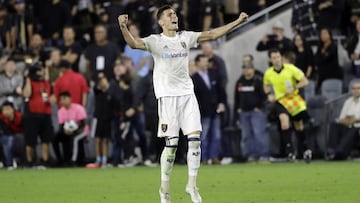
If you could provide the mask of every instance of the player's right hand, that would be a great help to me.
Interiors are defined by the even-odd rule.
[[[126,14],[122,14],[124,15],[119,15],[118,20],[119,24],[123,25],[127,25],[128,21],[128,15]]]

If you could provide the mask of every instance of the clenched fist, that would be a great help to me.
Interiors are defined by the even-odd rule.
[[[124,15],[120,15],[118,18],[118,21],[121,26],[126,26],[128,22],[128,15],[126,14],[122,14]]]
[[[241,22],[243,22],[247,21],[248,17],[248,15],[246,13],[242,12],[241,11],[239,18]]]

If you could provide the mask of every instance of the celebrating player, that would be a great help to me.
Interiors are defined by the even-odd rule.
[[[158,23],[162,29],[162,34],[153,34],[147,37],[135,39],[130,33],[127,27],[128,19],[128,15],[125,14],[118,17],[119,25],[124,38],[128,45],[132,48],[150,51],[154,59],[154,74],[153,72],[154,89],[158,102],[159,125],[158,136],[165,137],[166,145],[162,153],[160,162],[161,166],[161,186],[159,191],[160,195],[161,203],[170,203],[170,193],[169,182],[179,138],[179,129],[187,136],[188,144],[187,162],[188,164],[188,181],[185,191],[191,196],[192,202],[201,203],[202,199],[197,189],[196,182],[198,171],[200,164],[201,151],[200,146],[200,133],[202,129],[200,119],[198,103],[194,94],[193,85],[188,69],[190,48],[196,46],[201,42],[216,39],[224,35],[237,26],[246,21],[248,17],[246,13],[241,13],[238,19],[228,24],[209,31],[200,32],[184,31],[178,32],[178,18],[176,12],[170,6],[166,5],[158,9],[157,16]]]

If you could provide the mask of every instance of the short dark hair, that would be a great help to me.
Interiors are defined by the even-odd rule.
[[[249,57],[252,62],[254,60],[254,56],[251,54],[246,54],[242,57]]]
[[[198,54],[195,58],[195,62],[199,62],[201,58],[208,57],[206,55],[202,54]]]
[[[70,92],[66,91],[64,91],[60,93],[59,96],[60,97],[67,97],[71,98],[71,96]]]
[[[6,101],[2,103],[1,108],[2,111],[4,107],[10,107],[14,109],[15,109],[13,102],[6,100]]]
[[[294,64],[296,61],[296,54],[292,51],[288,51],[283,54],[283,58],[285,58],[290,62],[288,63]]]
[[[280,53],[281,54],[280,50],[276,48],[272,48],[274,49],[271,49],[268,51],[268,55],[270,59],[272,53]]]
[[[157,13],[156,17],[157,15],[157,19],[158,21],[161,17],[164,11],[170,9],[174,9],[169,5],[165,5],[161,6],[158,10]]]

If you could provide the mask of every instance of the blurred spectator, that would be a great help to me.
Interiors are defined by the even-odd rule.
[[[224,15],[223,17],[224,12],[224,8],[221,1],[217,0],[203,0],[202,3],[201,11],[202,21],[202,31],[207,31],[213,28],[218,27],[224,25]]]
[[[253,55],[249,54],[245,54],[242,59],[242,64],[254,64],[254,59]],[[254,67],[255,73],[256,76],[261,78],[262,80],[263,76],[263,72],[262,72],[259,70],[255,68]]]
[[[237,81],[235,86],[234,105],[236,112],[234,116],[239,117],[240,124],[242,132],[241,147],[243,157],[249,161],[253,161],[257,160],[262,161],[268,160],[269,156],[269,139],[266,130],[266,116],[264,112],[264,104],[266,100],[266,95],[264,94],[263,87],[262,77],[257,76],[255,73],[255,68],[251,62],[247,62],[242,64],[243,73]]]
[[[143,160],[146,165],[151,165],[150,160],[148,160],[148,148],[146,130],[146,124],[143,104],[142,97],[139,95],[140,91],[139,89],[142,88],[139,86],[141,79],[141,78],[138,74],[134,72],[134,64],[130,57],[124,56],[121,57],[121,58],[125,67],[131,74],[131,84],[133,92],[135,96],[134,102],[134,106],[136,106],[136,113],[134,117],[131,121],[134,129],[139,139],[139,147],[140,145]]]
[[[306,77],[309,78],[313,78],[314,76],[314,54],[311,48],[307,43],[303,35],[299,34],[295,34],[295,35],[293,39],[293,46],[295,55],[295,60],[294,65],[300,69],[304,72]]]
[[[11,47],[11,18],[5,6],[0,6],[0,48],[1,52],[0,53],[3,54],[6,52],[8,52],[15,48],[16,47]]]
[[[202,0],[184,0],[184,7],[183,13],[184,11],[184,25],[185,29],[190,30],[198,31],[202,31],[202,15],[199,15],[199,8],[201,8],[202,4]]]
[[[26,4],[25,0],[16,0],[14,5],[15,11],[15,15],[14,13],[13,18],[11,36],[12,44],[14,48],[22,52],[26,50],[30,43],[31,38],[34,33],[34,17],[31,9],[26,9]]]
[[[90,45],[85,49],[84,53],[86,60],[86,75],[88,80],[95,82],[96,85],[98,81],[98,73],[104,73],[107,79],[110,80],[114,78],[113,67],[114,67],[114,63],[116,59],[119,55],[119,51],[117,47],[114,43],[107,41],[107,33],[105,25],[97,25],[94,29],[95,43]]]
[[[71,14],[69,5],[61,0],[50,0],[48,1],[42,1],[42,7],[43,7],[39,12],[39,22],[41,25],[41,31],[42,35],[47,42],[47,45],[52,46],[57,46],[59,42],[63,28],[71,23]],[[51,14],[51,17],[49,17],[49,14]]]
[[[136,107],[134,101],[134,95],[131,84],[131,72],[119,61],[114,67],[114,72],[116,76],[116,79],[111,80],[108,88],[107,92],[110,98],[110,108],[112,113],[111,117],[112,121],[113,149],[113,159],[115,165],[123,164],[123,159],[127,161],[125,164],[128,166],[133,166],[137,164],[139,160],[135,156],[135,141],[134,139],[132,121],[136,112]],[[123,157],[122,155],[121,150],[125,151]]]
[[[352,60],[352,68],[353,74],[356,78],[360,78],[360,20],[359,18],[356,22],[356,33],[354,34],[349,38],[348,39],[345,45],[348,54],[350,59]]]
[[[350,11],[349,12],[349,18],[351,19],[347,19],[345,20],[350,22],[350,30],[355,32],[355,33],[357,32],[355,28],[356,28],[357,21],[360,19],[360,1],[358,0],[347,0],[347,7],[348,7]],[[350,32],[351,34],[354,32]]]
[[[267,3],[263,0],[255,0],[251,1],[245,0],[240,0],[240,5],[241,11],[245,12],[250,16],[258,12],[265,7],[264,4]]]
[[[29,47],[26,52],[25,51],[24,58],[25,62],[30,64],[36,62],[45,62],[48,56],[47,52],[44,49],[44,42],[42,36],[39,34],[36,33],[32,35],[32,36]]]
[[[146,130],[150,132],[150,137],[149,158],[152,163],[159,162],[161,153],[164,146],[164,143],[162,139],[157,137],[158,124],[157,109],[157,102],[154,91],[153,82],[153,72],[152,67],[148,74],[139,81],[138,88],[138,95],[143,104],[143,109],[145,117]],[[144,162],[144,164],[148,164]]]
[[[60,94],[63,92],[68,92],[71,96],[71,102],[73,103],[83,105],[81,106],[86,107],[87,102],[87,98],[89,91],[89,89],[85,79],[81,74],[76,72],[71,69],[70,64],[69,62],[65,60],[61,60],[59,66],[60,72],[61,70],[61,75],[60,77],[56,79],[53,89],[54,89],[54,93],[57,99],[60,99]]]
[[[130,71],[137,73],[137,75],[141,77],[145,77],[148,73],[151,60],[151,56],[149,52],[137,49],[132,49],[129,45],[125,45],[124,55],[128,57],[132,60],[134,69]],[[130,32],[134,38],[140,38],[140,31],[137,25],[135,24],[131,24],[127,26]]]
[[[60,67],[61,56],[61,52],[59,49],[55,48],[50,53],[49,60],[48,58],[45,62],[45,66],[48,68],[49,72],[49,80],[52,85],[59,76],[61,74]]]
[[[47,165],[49,160],[49,143],[54,134],[53,129],[51,117],[51,109],[50,100],[51,86],[49,80],[49,74],[47,68],[43,67],[41,63],[34,63],[29,67],[28,74],[25,80],[25,85],[23,90],[23,94],[26,100],[26,107],[24,113],[24,126],[26,149],[26,156],[29,166],[33,166],[35,159],[35,148],[37,144],[37,139],[39,135],[41,139],[41,156],[43,164]]]
[[[126,6],[125,5],[125,10],[128,14],[129,15],[129,19],[132,19],[132,23],[134,23],[139,24],[140,30],[141,31],[140,36],[146,36],[153,33],[152,28],[152,22],[151,13],[148,12],[148,8],[149,4],[145,1],[139,0],[129,0]],[[171,4],[177,0],[167,0],[165,4]],[[178,6],[174,8],[176,11],[180,13],[179,7],[179,4],[175,4],[175,6],[178,5]],[[113,19],[116,20],[118,16],[115,16],[117,17]]]
[[[108,152],[109,150],[108,146],[109,139],[111,135],[111,119],[113,114],[110,103],[110,98],[108,95],[107,91],[109,87],[109,80],[104,73],[100,72],[97,75],[98,78],[96,79],[98,82],[94,89],[95,97],[95,108],[94,117],[96,121],[95,131],[95,145],[96,161],[93,166],[96,167],[107,167]]]
[[[62,59],[66,60],[71,63],[71,67],[74,71],[78,72],[79,70],[79,60],[80,56],[82,53],[82,48],[79,42],[76,41],[74,28],[70,26],[65,26],[63,30],[63,44],[58,47],[61,51]]]
[[[83,139],[88,135],[88,130],[86,124],[86,112],[83,106],[72,102],[72,98],[70,93],[65,91],[60,93],[59,96],[60,103],[62,107],[58,110],[58,121],[60,126],[59,131],[56,136],[53,140],[53,145],[56,156],[59,164],[73,165],[78,164],[82,164],[84,161],[84,156]],[[62,145],[62,155],[59,146],[60,142]]]
[[[121,47],[120,50],[122,50],[125,45],[125,43],[121,37],[122,35],[118,27],[118,24],[117,17],[122,14],[129,11],[125,9],[125,8],[122,1],[120,0],[112,0],[110,5],[104,9],[108,19],[107,23],[108,27],[107,26],[108,32],[108,39]]]
[[[5,155],[5,165],[8,169],[12,169],[17,166],[13,166],[15,156],[19,158],[21,162],[24,161],[25,147],[24,142],[24,138],[22,124],[22,114],[20,111],[16,111],[12,103],[7,101],[2,103],[1,107],[0,118],[0,139],[4,149]]]
[[[195,63],[197,68],[197,72],[192,77],[194,85],[194,91],[196,96],[199,103],[199,107],[201,115],[201,123],[203,127],[201,134],[201,159],[204,164],[210,163],[215,164],[220,164],[219,156],[221,143],[221,120],[219,114],[225,111],[226,99],[226,95],[225,90],[221,83],[220,77],[214,69],[209,69],[208,57],[202,54],[196,56]]]
[[[22,110],[23,99],[22,96],[22,89],[24,81],[23,80],[23,75],[19,72],[16,69],[16,64],[10,57],[4,65],[4,69],[0,74],[0,104],[1,104],[6,101],[11,101],[16,109],[18,110]]]
[[[226,89],[226,86],[228,82],[227,67],[226,69],[225,61],[219,55],[215,54],[215,52],[212,44],[210,43],[212,42],[205,42],[201,44],[202,54],[203,54],[208,58],[209,64],[209,69],[213,69],[216,71],[220,78],[220,83],[223,88]]]
[[[267,51],[273,49],[279,49],[281,53],[284,53],[292,50],[292,43],[290,39],[284,36],[284,25],[279,21],[278,21],[273,25],[272,30],[272,34],[266,34],[262,39],[257,45],[256,50],[259,51]]]
[[[84,47],[88,44],[89,44],[92,39],[93,34],[92,36],[94,26],[96,25],[99,20],[99,16],[96,13],[93,7],[88,3],[84,3],[88,5],[83,6],[81,2],[85,2],[81,0],[82,1],[75,2],[75,4],[73,4],[71,13],[72,17],[72,25],[73,25],[76,32],[77,39],[80,40],[82,46]],[[87,2],[86,0],[84,1]]]
[[[320,40],[316,55],[316,62],[318,73],[317,93],[320,90],[322,82],[327,79],[333,78],[342,79],[343,75],[343,73],[339,65],[338,60],[338,48],[336,44],[333,40],[331,31],[327,28],[323,28],[320,30],[319,37]]]
[[[350,84],[351,90],[351,95],[344,103],[339,117],[335,123],[332,123],[330,130],[329,149],[328,154],[329,158],[333,160],[336,159],[346,159],[350,154],[351,150],[355,147],[358,142],[360,129],[360,100],[359,102],[360,94],[360,80],[355,80]]]
[[[292,3],[292,13],[291,24],[293,31],[300,34],[305,37],[315,37],[317,36],[317,32],[316,15],[315,0],[294,0]]]
[[[345,5],[345,1],[331,0],[317,0],[315,4],[317,9],[318,17],[317,22],[318,28],[322,29],[323,28],[327,28],[332,32],[334,32],[334,34],[340,34],[340,30],[341,15]]]

